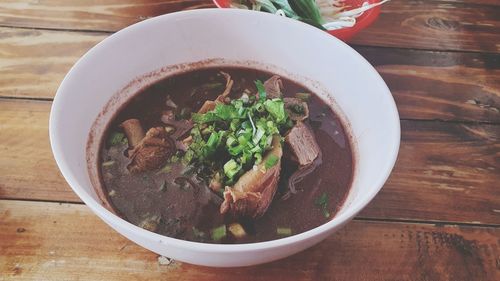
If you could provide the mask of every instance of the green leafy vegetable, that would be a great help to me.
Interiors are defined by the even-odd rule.
[[[108,139],[108,145],[111,146],[117,145],[120,144],[127,144],[128,142],[128,141],[123,133],[119,132],[115,132],[111,133]]]
[[[195,227],[193,226],[192,228],[193,234],[196,238],[201,239],[205,237],[205,233],[204,232],[199,230]]]
[[[278,98],[277,99],[269,100],[264,101],[264,105],[267,111],[274,116],[274,117],[278,123],[282,123],[286,118],[286,113],[284,107],[284,103],[282,99]]]
[[[328,196],[326,192],[323,192],[322,195],[315,200],[315,204],[320,207],[322,211],[325,218],[329,218],[330,216],[330,214],[328,210]]]
[[[226,231],[226,227],[227,226],[223,225],[216,228],[212,229],[211,233],[211,237],[214,241],[218,241],[225,237],[226,237],[227,233]]]
[[[281,135],[289,129],[293,124],[288,117],[284,107],[284,102],[282,98],[268,99],[263,83],[258,80],[254,82],[258,91],[256,95],[238,99],[234,99],[229,103],[217,103],[214,109],[203,114],[193,113],[192,118],[194,126],[190,134],[193,140],[183,157],[183,163],[204,166],[209,175],[221,174],[220,183],[227,185],[234,184],[244,172],[252,169],[254,165],[261,163],[262,158],[271,147],[271,142],[273,135]],[[279,160],[271,157],[266,165],[270,167],[274,166]]]
[[[279,159],[276,155],[273,154],[268,156],[266,161],[265,164],[265,168],[268,169],[269,169],[274,166],[278,163]]]
[[[266,92],[265,88],[263,84],[260,80],[256,80],[255,83],[258,93],[259,98],[260,100],[264,100],[266,97]]]

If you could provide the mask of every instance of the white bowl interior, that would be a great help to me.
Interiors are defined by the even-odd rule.
[[[73,189],[91,209],[111,226],[130,239],[147,248],[161,254],[192,263],[214,266],[235,266],[255,264],[280,258],[302,250],[320,241],[350,219],[374,197],[387,178],[394,164],[399,146],[399,119],[393,99],[386,85],[374,69],[358,54],[345,44],[325,33],[301,23],[267,14],[237,10],[208,9],[195,11],[176,13],[151,19],[129,27],[104,40],[85,55],[70,71],[59,88],[53,106],[50,119],[50,135],[52,147],[56,160],[64,176]],[[141,86],[161,77],[176,69],[157,71],[167,66],[203,61],[217,59],[207,63],[213,65],[250,63],[252,67],[265,68],[298,81],[312,89],[330,103],[347,121],[355,142],[356,158],[355,179],[346,204],[332,221],[308,232],[280,240],[244,245],[212,245],[183,241],[154,234],[134,226],[112,214],[100,205],[97,195],[93,190],[87,169],[86,145],[91,129],[97,117],[96,134],[101,134],[105,124],[111,117],[113,111],[101,112],[105,106],[116,107]],[[137,83],[128,85],[131,81],[147,73],[151,74]]]

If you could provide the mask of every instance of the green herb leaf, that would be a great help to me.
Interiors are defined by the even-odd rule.
[[[267,100],[263,103],[267,111],[275,118],[276,122],[281,123],[287,118],[284,106],[284,103],[282,99],[274,99],[272,100]]]
[[[230,160],[224,164],[223,169],[226,176],[230,179],[232,179],[241,169],[241,165],[240,165],[233,159]]]
[[[183,163],[201,167],[209,174],[220,173],[221,177],[220,182],[225,185],[233,185],[243,173],[253,168],[253,166],[262,162],[262,156],[270,149],[273,135],[287,131],[290,121],[282,98],[268,99],[262,82],[258,80],[254,82],[258,90],[258,95],[249,95],[247,103],[240,99],[233,99],[230,104],[218,103],[213,110],[203,114],[193,113],[192,118],[195,124],[191,132],[192,141],[188,149],[183,155]],[[277,159],[270,157],[268,167],[276,165]]]
[[[265,163],[265,168],[268,169],[269,169],[274,166],[278,163],[279,159],[276,155],[272,154],[270,155],[269,155]]]
[[[256,80],[255,82],[255,86],[256,85],[259,97],[259,101],[260,100],[262,101],[266,99],[266,92],[265,88],[263,84],[260,80]]]
[[[195,227],[193,226],[192,228],[193,234],[196,238],[200,239],[205,237],[205,233],[204,232],[199,230]]]
[[[330,214],[328,210],[328,196],[326,192],[323,192],[322,195],[315,200],[315,204],[320,207],[322,211],[325,218],[329,218],[330,216]]]
[[[113,132],[108,139],[108,145],[111,146],[117,145],[120,144],[127,144],[128,142],[123,133],[119,132]]]
[[[227,233],[226,231],[226,227],[227,226],[223,225],[216,228],[212,229],[211,234],[211,238],[215,241],[219,241],[223,238],[226,237]]]

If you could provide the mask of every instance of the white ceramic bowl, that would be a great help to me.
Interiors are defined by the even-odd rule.
[[[118,232],[138,244],[156,253],[194,264],[223,267],[254,265],[279,259],[301,251],[321,241],[345,224],[370,202],[381,188],[392,170],[399,149],[400,125],[397,110],[392,96],[385,83],[371,65],[350,47],[330,35],[300,22],[268,14],[232,9],[205,9],[170,14],[146,20],[117,32],[94,47],[75,64],[58,89],[52,108],[50,119],[50,140],[55,159],[64,177],[75,192],[92,211]],[[345,205],[331,221],[304,233],[277,240],[249,244],[227,245],[206,244],[174,239],[147,231],[129,223],[104,208],[92,186],[87,167],[86,145],[92,128],[97,138],[89,142],[89,152],[95,152],[105,124],[112,116],[112,111],[141,87],[170,73],[184,69],[169,66],[204,61],[210,65],[247,65],[269,70],[298,81],[313,90],[335,108],[344,120],[353,137],[356,162],[353,185]],[[106,105],[110,110],[103,112]]]

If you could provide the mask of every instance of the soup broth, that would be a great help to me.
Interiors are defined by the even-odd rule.
[[[276,77],[269,73],[254,69],[225,67],[200,69],[168,77],[149,86],[139,92],[118,111],[108,126],[101,143],[99,164],[101,181],[104,191],[115,212],[129,222],[160,234],[180,239],[209,243],[248,243],[272,240],[304,232],[331,220],[342,206],[351,186],[354,164],[350,140],[338,116],[316,95],[301,85],[282,77],[274,85],[279,87],[281,98],[271,98],[271,89],[265,88],[265,93],[259,92],[260,80],[267,86],[270,78]],[[260,137],[257,118],[268,111],[271,115],[275,113],[270,105],[284,102],[288,118],[273,136],[267,140],[268,149],[243,159],[244,155],[235,158],[221,150],[233,140],[228,133],[236,122],[219,120],[196,125],[197,121],[224,107],[213,108],[213,104],[232,106],[250,104],[253,99],[256,105],[260,100],[263,105],[247,115],[240,116],[242,127],[234,132],[251,132],[250,141]],[[257,173],[262,167],[275,173],[264,184],[270,190],[273,181],[277,181],[275,190],[247,193],[236,192],[236,187],[246,173],[253,171]],[[298,155],[302,147],[290,145],[293,131],[299,125],[311,131],[313,139],[303,138],[299,133],[298,138],[306,147],[310,142],[320,150],[311,155]],[[207,166],[207,159],[197,160],[194,147],[198,133],[205,152],[219,135],[218,148],[207,158],[221,163]],[[131,120],[140,124],[145,134],[139,144],[132,145],[130,137],[133,133],[127,124]],[[296,113],[309,115],[305,119],[297,121],[289,119]],[[234,166],[239,169],[233,176],[230,167],[232,157],[237,160]],[[215,101],[206,113],[201,113],[206,101]],[[238,137],[234,138],[240,144],[229,147],[236,149],[247,141]],[[236,201],[255,200],[237,207]],[[278,156],[271,155],[278,145],[280,150]],[[268,102],[264,103],[262,94],[267,94]],[[150,144],[143,139],[153,136]],[[267,204],[261,202],[269,197],[271,201]],[[159,128],[157,132],[150,131],[151,128]],[[260,149],[255,145],[251,151]],[[218,134],[217,128],[225,132]],[[150,156],[156,152],[161,156]],[[193,154],[192,158],[186,157],[189,153]],[[225,97],[220,94],[227,90]]]

